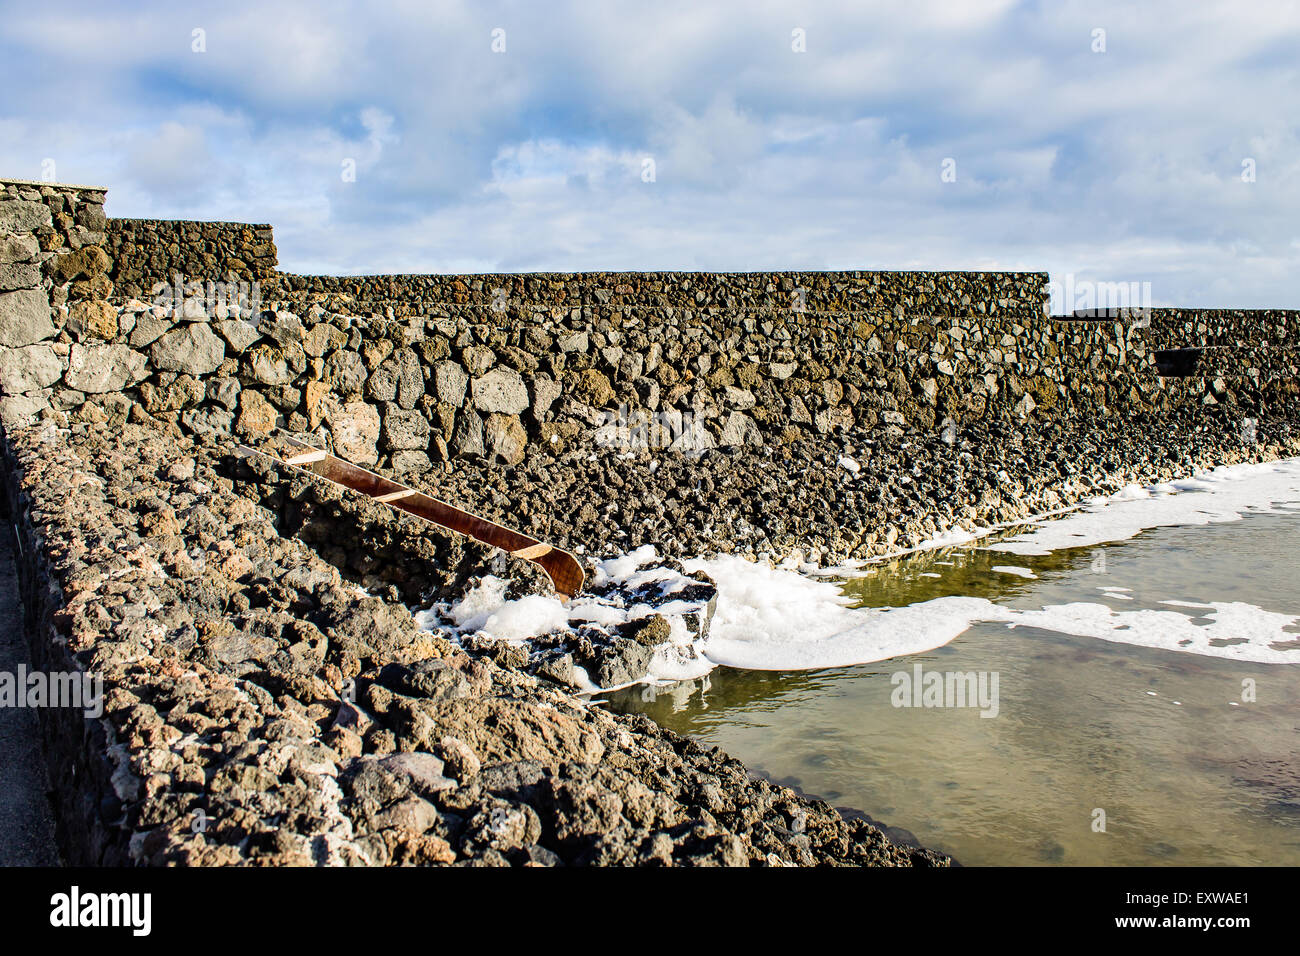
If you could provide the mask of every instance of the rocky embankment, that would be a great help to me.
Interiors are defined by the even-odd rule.
[[[464,863],[469,864],[943,864],[932,852],[893,845],[869,824],[749,775],[739,762],[638,718],[608,714],[518,667],[507,655],[476,654],[418,628],[403,603],[367,594],[301,540],[279,534],[276,514],[238,493],[242,465],[226,440],[184,438],[158,428],[130,426],[33,427],[9,432],[10,504],[26,554],[23,593],[33,620],[35,664],[49,670],[79,668],[103,675],[104,716],[56,710],[44,716],[63,851],[70,862],[96,864]]]
[[[530,566],[398,515],[381,505],[240,457],[227,436],[188,437],[153,424],[75,425],[67,431],[41,425],[9,432],[11,507],[26,555],[24,596],[34,621],[34,662],[48,671],[82,669],[104,676],[104,717],[57,710],[44,716],[64,854],[84,863],[939,864],[934,853],[893,845],[873,826],[750,775],[740,763],[636,717],[610,714],[572,694],[553,662],[573,649],[554,636],[528,650],[489,637],[456,641],[444,628],[420,629],[409,608],[463,593],[487,570],[504,575],[519,594],[545,592],[547,581]],[[1156,480],[1215,463],[1274,456],[1295,445],[1284,435],[1259,436],[1266,444],[1236,445],[1201,419],[1200,428],[1112,431],[1104,448],[1087,433],[965,435],[934,447],[918,437],[866,455],[855,473],[827,448],[802,460],[759,449],[740,457],[718,449],[692,460],[541,458],[506,476],[469,467],[416,480],[452,500],[535,527],[610,554],[683,527],[668,554],[737,546],[742,527],[766,536],[809,533],[796,520],[849,529],[931,522],[938,510],[995,522],[1137,480]],[[615,634],[589,671],[610,674],[635,666],[636,636]],[[606,515],[587,513],[601,499],[617,503]],[[962,449],[972,439],[986,443],[977,457]]]
[[[951,430],[950,441],[926,428],[852,429],[838,436],[808,437],[787,445],[713,449],[695,456],[672,451],[624,451],[587,445],[552,454],[539,451],[511,469],[473,457],[434,464],[418,474],[399,476],[402,482],[582,555],[614,555],[652,544],[664,557],[684,558],[722,552],[780,561],[795,553],[820,566],[891,554],[951,531],[1020,520],[1118,490],[1130,483],[1170,480],[1213,465],[1291,455],[1300,450],[1300,427],[1281,418],[1258,422],[1243,434],[1243,410],[1230,406],[1206,406],[1163,414],[1087,415],[1038,422],[988,418]],[[393,585],[409,604],[429,602],[436,588],[481,570],[482,554],[454,555],[459,568],[435,580],[425,562],[408,560],[428,545],[385,524],[376,530],[348,532],[372,506],[299,484],[294,487],[268,467],[258,479],[281,489],[268,499],[301,534],[367,586]],[[330,521],[310,519],[329,497]]]
[[[269,225],[106,220],[103,189],[13,181],[0,184],[0,419],[37,668],[101,672],[109,699],[102,719],[47,707],[42,713],[65,853],[72,862],[935,863],[935,855],[890,846],[872,827],[751,777],[739,764],[636,719],[605,714],[572,691],[636,680],[674,654],[684,670],[707,636],[713,584],[681,573],[672,560],[721,552],[826,565],[898,552],[954,530],[1021,519],[1135,482],[1169,479],[1212,464],[1296,454],[1295,313],[1158,310],[1145,321],[1056,321],[1043,314],[1045,273],[839,273],[309,277],[279,273]],[[532,566],[400,517],[386,507],[234,453],[235,442],[272,443],[283,430],[584,557],[594,575],[587,610],[520,643],[482,636],[452,613],[457,600],[494,586],[545,604],[548,581]],[[1160,378],[1157,350],[1212,345],[1195,377]],[[607,581],[595,561],[648,547],[660,565]]]

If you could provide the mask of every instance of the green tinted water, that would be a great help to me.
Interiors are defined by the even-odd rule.
[[[610,696],[615,708],[645,713],[664,726],[721,747],[756,769],[830,801],[911,831],[922,844],[948,852],[963,864],[1300,864],[1300,666],[1251,664],[999,624],[977,624],[942,649],[868,665],[803,672],[716,670],[706,679],[656,691],[638,687]],[[974,595],[1019,609],[1081,601],[1111,604],[1116,610],[1171,609],[1159,601],[1243,601],[1273,612],[1300,614],[1300,516],[1260,515],[1229,524],[1153,530],[1127,542],[1033,558],[964,548],[905,557],[845,586],[863,605],[896,607],[947,595]],[[925,671],[997,672],[998,716],[984,719],[978,709],[893,707],[891,675],[920,663]],[[991,569],[1009,565],[1029,568],[1039,577],[1033,581]],[[1129,588],[1127,601],[1098,589],[1103,586]],[[1253,679],[1256,700],[1242,700]]]

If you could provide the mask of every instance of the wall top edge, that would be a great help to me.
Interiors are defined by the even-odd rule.
[[[104,192],[108,192],[108,187],[100,185],[66,183],[5,177],[0,177],[0,185],[6,185],[10,184],[40,187],[63,188],[79,189]]]
[[[366,273],[342,275],[281,272],[285,276],[303,279],[357,280],[365,279],[456,278],[479,278],[528,277],[533,278],[587,276],[791,276],[797,275],[886,276],[908,275],[949,276],[956,275],[1010,277],[1047,277],[1048,273],[1043,271],[953,270],[861,269],[783,270],[759,270],[743,271],[721,270],[670,270],[597,270],[570,272],[446,273]]]
[[[110,223],[151,224],[162,225],[189,225],[196,224],[201,225],[246,227],[257,229],[271,229],[273,224],[265,223],[256,223],[232,220],[169,219],[146,217],[114,217],[108,217]]]

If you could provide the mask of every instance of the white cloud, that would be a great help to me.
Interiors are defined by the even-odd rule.
[[[1033,268],[1098,280],[1151,281],[1158,301],[1188,305],[1299,306],[1300,125],[1292,108],[1300,97],[1292,55],[1300,39],[1300,3],[1270,2],[1266,17],[1239,3],[946,0],[916,3],[780,2],[527,5],[407,2],[367,5],[298,1],[122,11],[97,4],[8,10],[1,75],[15,91],[0,116],[0,173],[36,177],[42,158],[56,158],[61,179],[108,184],[110,214],[271,221],[285,268],[342,272],[523,269]],[[490,30],[507,29],[508,53],[491,53]],[[1092,28],[1107,29],[1107,53],[1090,52]],[[939,181],[944,157],[958,161],[958,182]],[[191,53],[190,32],[207,30],[208,53]],[[807,53],[790,50],[790,29],[807,30]],[[656,182],[641,182],[641,160],[656,158]],[[1241,182],[1241,159],[1257,162],[1257,182]],[[340,162],[356,159],[357,182],[341,181]]]

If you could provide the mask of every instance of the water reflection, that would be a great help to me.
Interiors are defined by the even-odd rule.
[[[869,665],[807,672],[716,670],[706,679],[648,693],[638,687],[613,695],[613,704],[723,748],[775,778],[913,831],[923,844],[945,850],[966,864],[1300,864],[1300,666],[1253,664],[996,624],[977,624],[944,648]],[[1277,612],[1300,614],[1294,570],[1300,527],[1294,516],[1262,515],[1231,524],[1152,530],[1127,543],[1028,557],[965,548],[905,557],[845,585],[864,606],[898,606],[950,595],[975,595],[1020,609],[1082,601],[1110,604],[1118,610],[1171,609],[1161,601],[1243,601]],[[981,718],[977,709],[895,707],[890,676],[918,664],[925,670],[997,672],[1001,702],[996,719]],[[993,571],[995,565],[1028,568],[1034,579]]]

